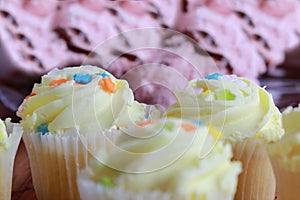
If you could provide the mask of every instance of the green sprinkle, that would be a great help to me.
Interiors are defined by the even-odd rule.
[[[235,95],[230,92],[229,90],[225,89],[215,92],[215,96],[216,100],[233,100],[235,99]]]
[[[173,124],[169,123],[167,123],[164,125],[164,129],[166,129],[168,131],[172,131],[173,129]]]
[[[104,176],[100,178],[100,180],[101,184],[102,184],[106,187],[113,187],[115,184],[112,178],[111,178],[107,176]]]

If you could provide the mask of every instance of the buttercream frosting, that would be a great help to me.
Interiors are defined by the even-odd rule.
[[[118,148],[113,149],[106,157],[103,161],[105,166],[96,161],[92,162],[89,172],[91,179],[101,184],[109,189],[123,187],[124,189],[139,193],[145,191],[159,191],[171,194],[178,199],[197,199],[205,197],[208,199],[215,199],[215,197],[221,197],[233,195],[235,192],[237,184],[237,176],[241,171],[241,164],[237,161],[231,161],[232,154],[231,145],[220,142],[216,142],[215,134],[211,134],[211,129],[205,126],[201,126],[199,122],[176,119],[161,119],[156,121],[147,122],[135,127],[128,129],[126,133],[121,134],[116,143]]]
[[[270,144],[268,149],[270,154],[273,159],[277,159],[283,168],[290,170],[295,172],[300,170],[300,126],[299,122],[300,118],[300,103],[298,107],[294,108],[290,106],[284,110],[282,115],[283,123],[283,127],[285,131],[285,134],[283,138],[279,141],[275,143],[271,144]]]
[[[196,119],[212,125],[222,131],[225,139],[234,140],[241,140],[247,138],[261,138],[269,142],[279,140],[284,133],[281,120],[281,113],[275,105],[271,95],[263,88],[245,78],[237,77],[233,75],[223,75],[218,73],[209,75],[202,79],[195,79],[189,82],[183,91],[175,91],[177,102],[168,109],[166,113],[167,116],[176,117],[182,117],[190,119]]]
[[[25,129],[45,133],[50,132],[56,134],[62,134],[69,129],[76,128],[82,134],[99,131],[113,127],[113,126],[120,127],[143,120],[145,116],[146,105],[134,101],[133,94],[127,82],[123,80],[119,80],[115,78],[108,72],[100,68],[92,66],[81,66],[77,67],[65,68],[61,70],[55,69],[42,77],[41,83],[35,84],[30,95],[24,101],[20,107],[17,114],[22,118],[22,124]]]

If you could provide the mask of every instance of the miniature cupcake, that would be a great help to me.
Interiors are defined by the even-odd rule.
[[[5,124],[0,118],[0,188],[1,186],[0,195],[0,199],[6,200],[10,200],[11,198],[12,177],[13,171],[14,161],[17,150],[22,136],[22,128],[19,126],[15,124],[10,123],[10,120],[8,119],[5,120]]]
[[[217,73],[208,75],[203,79],[193,80],[186,86],[184,90],[175,92],[177,98],[177,102],[169,108],[166,114],[168,116],[200,120],[205,123],[213,126],[223,133],[222,139],[232,144],[234,154],[233,158],[242,162],[243,166],[243,172],[239,177],[239,184],[235,199],[251,199],[258,197],[261,199],[273,199],[275,192],[275,181],[270,161],[265,147],[265,143],[279,140],[284,133],[281,121],[281,114],[274,103],[271,95],[263,88],[245,78],[237,77],[233,75],[224,75]]]
[[[130,124],[134,124],[145,119],[146,109],[146,105],[134,101],[133,94],[126,81],[115,79],[111,74],[100,68],[92,66],[82,66],[78,67],[65,68],[61,70],[55,69],[43,76],[40,84],[35,84],[31,93],[24,101],[17,113],[22,119],[21,123],[24,130],[23,138],[28,152],[32,171],[33,183],[38,199],[79,199],[79,195],[76,183],[76,176],[80,169],[86,166],[90,157],[90,152],[94,149],[105,148],[106,135],[103,131],[108,132],[125,127]]]
[[[232,153],[230,145],[226,145],[217,141],[218,135],[214,129],[202,125],[198,122],[176,119],[160,119],[153,121],[147,121],[138,126],[132,127],[121,133],[116,142],[116,146],[110,151],[106,152],[100,151],[96,159],[92,161],[90,166],[82,172],[78,178],[78,182],[81,198],[86,200],[93,199],[123,199],[127,200],[144,199],[205,199],[209,200],[220,199],[233,199],[236,190],[237,182],[237,177],[241,170],[241,164],[237,161],[231,161]]]
[[[300,104],[295,108],[289,107],[284,111],[282,115],[283,121],[283,127],[285,131],[284,137],[279,141],[268,146],[268,151],[270,156],[274,171],[276,179],[277,187],[277,194],[280,199],[285,199],[294,200],[299,199],[300,191],[299,193],[300,182],[299,178],[300,172],[300,125]]]

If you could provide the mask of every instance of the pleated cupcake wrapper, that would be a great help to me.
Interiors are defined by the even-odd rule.
[[[279,158],[274,156],[274,157],[270,156],[271,161],[272,163],[277,185],[276,189],[278,198],[276,199],[282,200],[286,200],[284,199],[291,200],[298,200],[300,196],[300,169],[298,170],[291,170],[286,166],[282,166],[282,162]]]
[[[249,200],[253,199],[262,200],[273,200],[275,196],[276,183],[274,174],[271,162],[266,149],[266,146],[263,140],[255,139],[250,139],[240,142],[236,142],[233,146],[233,160],[238,160],[242,162],[243,172],[239,175],[237,191],[235,195],[235,200]]]
[[[89,178],[88,171],[91,170],[87,168],[80,173],[77,180],[78,185],[80,193],[81,200],[121,200],[119,199],[126,200],[190,200],[188,199],[182,198],[178,195],[160,191],[159,190],[151,191],[147,191],[137,192],[130,190],[128,190],[121,186],[117,186],[112,188],[103,186],[102,184],[95,182]],[[215,199],[229,200],[233,199],[233,195],[226,195],[219,192],[213,192],[204,196],[196,197],[192,199],[196,199],[217,200]]]
[[[12,133],[9,136],[7,149],[4,149],[6,150],[0,152],[0,199],[3,200],[10,200],[11,198],[12,179],[14,162],[15,157],[22,135],[22,128],[18,125],[13,125],[12,129]],[[9,128],[8,131],[10,132]]]
[[[42,135],[39,133],[29,132],[25,132],[23,137],[27,151],[29,156],[32,176],[34,188],[38,199],[41,200],[53,199],[57,200],[62,199],[62,200],[71,199],[73,200],[80,199],[76,181],[79,170],[86,167],[89,161],[97,151],[103,148],[108,148],[109,144],[107,141],[111,139],[106,138],[102,133],[93,134],[89,134],[85,136],[71,135],[62,135],[64,136],[50,134]],[[114,134],[107,134],[112,136]]]

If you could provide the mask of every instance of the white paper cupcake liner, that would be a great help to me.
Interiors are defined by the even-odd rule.
[[[11,124],[7,128],[8,134],[9,132],[8,146],[6,150],[0,152],[0,199],[3,200],[10,200],[11,198],[12,179],[14,162],[15,157],[22,135],[22,127],[16,124]]]
[[[278,199],[283,200],[287,199],[290,200],[296,200],[300,199],[300,161],[300,125],[299,121],[300,117],[300,104],[296,107],[288,106],[282,113],[282,122],[285,133],[282,139],[274,143],[268,144],[268,151],[273,167],[277,183],[276,187]]]
[[[75,134],[63,135],[64,136],[50,134],[42,135],[39,133],[29,132],[25,132],[23,136],[24,141],[29,157],[31,169],[34,188],[38,199],[41,200],[56,200],[60,199],[65,200],[71,200],[80,199],[77,187],[76,180],[79,170],[86,167],[89,161],[93,157],[92,153],[102,148],[106,148],[108,146],[107,139],[102,133],[93,134],[89,134],[85,136],[79,136]]]
[[[273,158],[271,157],[273,167],[276,179],[277,186],[276,191],[277,189],[278,198],[276,199],[282,200],[286,200],[284,199],[291,200],[297,200],[299,199],[300,191],[300,169],[296,171],[289,170],[287,167],[283,167],[281,162],[279,159],[278,161],[276,157]]]
[[[238,186],[237,191],[235,195],[235,199],[240,200],[250,200],[254,199],[263,200],[273,200],[275,196],[276,183],[274,174],[272,166],[266,148],[265,144],[263,140],[255,139],[249,139],[244,141],[234,144],[233,151],[233,160],[238,160],[242,162],[243,172],[239,175]]]

